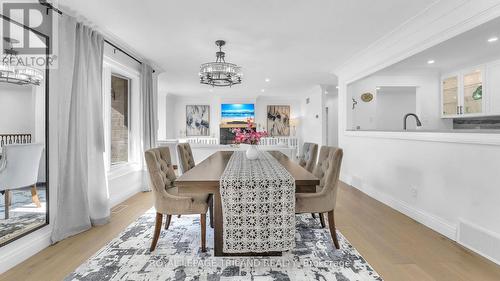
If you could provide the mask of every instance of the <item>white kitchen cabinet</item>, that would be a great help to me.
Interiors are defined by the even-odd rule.
[[[455,116],[459,114],[459,82],[458,75],[453,75],[443,79],[441,84],[442,88],[442,115],[447,117],[450,116]]]
[[[500,105],[500,84],[498,81],[500,77],[500,61],[497,65],[490,64],[486,65],[462,70],[461,71],[443,76],[441,80],[441,118],[458,118],[477,117],[495,115],[493,110],[494,104]],[[498,77],[496,81],[489,76]],[[496,106],[498,112],[500,112],[499,106]]]
[[[487,109],[488,115],[500,115],[500,61],[496,61],[496,62],[488,64],[486,67],[485,86],[488,94],[485,98],[487,105]]]

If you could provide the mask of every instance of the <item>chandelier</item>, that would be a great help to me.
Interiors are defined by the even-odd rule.
[[[43,79],[43,72],[38,69],[24,65],[23,60],[17,56],[18,52],[14,50],[12,45],[19,42],[18,40],[10,38],[4,38],[4,39],[10,47],[4,50],[6,54],[2,57],[2,61],[0,64],[0,82],[3,82],[21,85],[31,84],[34,85],[39,85]]]
[[[225,62],[225,53],[221,51],[226,42],[222,40],[218,40],[214,43],[219,47],[219,51],[216,54],[216,61],[214,62],[205,63],[201,65],[199,74],[200,78],[200,83],[210,85],[214,87],[222,87],[231,86],[236,84],[240,84],[242,80],[241,78],[242,74],[241,72],[241,68],[235,64]]]

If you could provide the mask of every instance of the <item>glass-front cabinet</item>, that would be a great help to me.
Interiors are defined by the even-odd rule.
[[[486,113],[483,95],[485,93],[483,85],[484,83],[484,68],[475,68],[471,70],[462,71],[456,74],[443,76],[441,85],[442,115],[443,118],[457,118],[464,117],[481,116]]]
[[[443,116],[451,116],[459,114],[459,93],[458,76],[452,76],[447,78],[443,79],[442,84],[443,94],[442,92],[443,106]]]
[[[475,70],[464,74],[463,79],[463,106],[460,113],[463,114],[477,114],[483,112],[483,106],[482,91],[483,87],[482,78],[482,70]]]

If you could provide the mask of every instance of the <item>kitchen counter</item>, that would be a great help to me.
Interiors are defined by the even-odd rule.
[[[370,130],[346,130],[349,132],[389,132],[410,133],[463,133],[484,134],[500,134],[500,130],[488,129],[451,129],[431,130],[427,130],[423,129],[417,130],[381,130],[374,129]]]

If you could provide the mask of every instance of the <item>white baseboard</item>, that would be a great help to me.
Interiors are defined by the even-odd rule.
[[[405,202],[397,199],[390,195],[380,191],[379,189],[369,186],[358,179],[356,179],[349,175],[341,174],[341,180],[377,200],[417,221],[454,241],[457,239],[457,227],[452,225],[438,217],[409,205]]]
[[[3,273],[13,267],[51,245],[51,240],[50,240],[52,229],[52,225],[48,225],[43,228],[39,230],[29,234],[13,242],[2,247],[0,255],[0,273]]]
[[[466,221],[460,220],[459,226],[454,226],[433,215],[415,208],[402,201],[398,200],[391,196],[363,183],[361,180],[351,176],[342,174],[340,179],[346,183],[382,203],[408,216],[439,233],[493,262],[500,265],[500,235]]]

